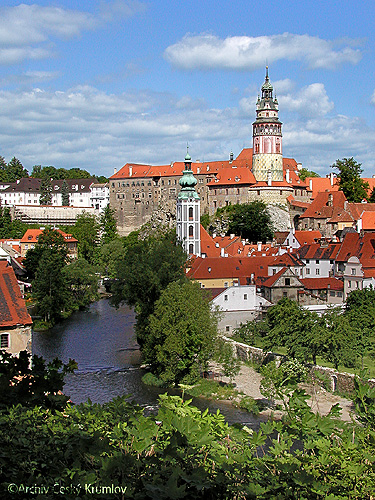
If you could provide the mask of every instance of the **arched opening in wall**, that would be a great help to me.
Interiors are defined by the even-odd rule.
[[[298,230],[300,215],[298,214],[294,216],[293,221],[294,226],[295,230]]]
[[[192,238],[194,235],[194,230],[192,225],[190,225],[189,228],[189,238]]]
[[[193,244],[190,244],[189,247],[189,254],[193,254],[194,250],[194,248]]]
[[[189,220],[193,220],[193,207],[189,207]]]
[[[269,138],[266,138],[264,142],[264,152],[266,153],[270,153],[271,151],[271,142]]]

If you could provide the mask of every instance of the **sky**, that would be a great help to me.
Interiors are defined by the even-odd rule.
[[[193,160],[208,161],[229,159],[231,150],[236,157],[244,147],[252,147],[252,124],[255,118],[255,104],[265,77],[266,64],[279,104],[279,117],[283,124],[283,154],[323,176],[333,170],[329,167],[338,159],[353,157],[362,165],[364,178],[375,175],[375,2],[371,0],[356,1],[348,0],[270,0],[257,2],[246,0],[110,0],[0,1],[0,154],[7,162],[15,155],[31,173],[33,165],[52,165],[58,168],[80,167],[94,174],[109,176],[127,163],[166,164],[185,159],[187,143]]]

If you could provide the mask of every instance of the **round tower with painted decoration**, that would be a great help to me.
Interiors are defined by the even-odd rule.
[[[253,125],[253,154],[252,171],[257,181],[265,181],[269,183],[273,181],[283,181],[282,133],[282,124],[279,120],[278,115],[278,102],[276,96],[273,99],[273,87],[269,80],[268,67],[266,67],[266,74],[265,81],[261,89],[261,98],[258,97],[256,108],[256,119]]]
[[[181,188],[177,198],[176,230],[178,239],[182,242],[184,250],[190,255],[200,256],[201,252],[200,241],[200,198],[195,189],[197,181],[193,174],[191,167],[192,161],[188,151],[185,160],[185,167],[183,175],[179,181]]]

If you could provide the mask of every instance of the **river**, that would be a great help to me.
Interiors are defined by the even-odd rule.
[[[142,383],[141,379],[144,371],[139,368],[140,354],[134,335],[134,312],[125,305],[117,309],[110,306],[108,299],[101,299],[83,311],[77,312],[48,332],[33,332],[33,353],[43,357],[47,362],[57,357],[66,363],[70,358],[75,359],[79,366],[74,374],[67,375],[64,391],[74,403],[81,403],[89,399],[93,402],[104,403],[118,396],[127,395],[134,401],[150,410],[157,408],[158,395],[166,391]],[[254,429],[258,429],[261,420],[244,411],[236,409],[230,404],[225,402],[214,402],[201,398],[195,398],[192,402],[202,410],[208,407],[212,413],[219,409],[229,423],[241,422]]]

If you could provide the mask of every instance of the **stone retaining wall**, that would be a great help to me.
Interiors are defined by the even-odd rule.
[[[257,348],[246,344],[235,341],[225,336],[224,340],[232,343],[233,347],[233,351],[236,356],[243,361],[250,361],[255,363],[264,364],[274,360],[279,364],[284,357],[285,356],[270,352],[265,353],[261,348]],[[339,372],[331,368],[319,366],[309,365],[311,369],[325,375],[329,378],[331,386],[331,390],[345,393],[350,392],[354,389],[354,383],[355,375],[343,372]],[[375,379],[370,379],[369,384],[375,388]]]

